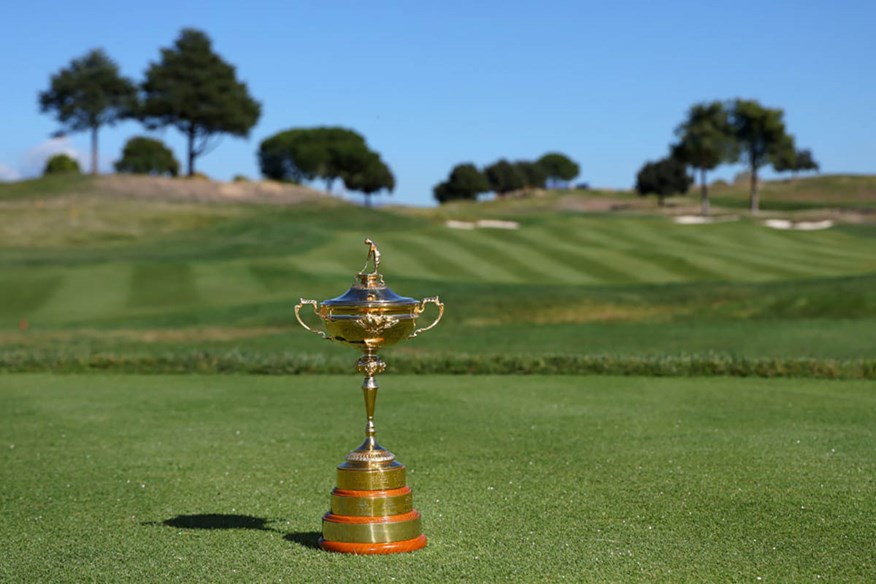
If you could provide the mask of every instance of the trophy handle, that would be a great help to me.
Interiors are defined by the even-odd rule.
[[[434,303],[439,310],[438,315],[435,319],[429,326],[415,330],[408,338],[413,338],[417,336],[421,333],[429,330],[436,326],[443,316],[444,310],[444,304],[440,302],[438,296],[422,299],[417,309],[418,314],[425,310],[425,305],[428,303]]]
[[[320,336],[325,339],[331,340],[325,332],[313,329],[306,324],[302,319],[300,315],[300,309],[305,305],[311,305],[313,309],[314,313],[318,315],[317,309],[318,303],[316,300],[310,300],[301,298],[299,303],[294,308],[295,317],[301,325],[305,329]]]

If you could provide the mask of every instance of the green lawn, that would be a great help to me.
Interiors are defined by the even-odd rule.
[[[92,581],[238,582],[243,581],[395,581],[790,582],[860,582],[876,580],[876,399],[871,382],[713,378],[689,379],[544,376],[384,376],[376,415],[380,440],[405,462],[430,543],[424,551],[404,556],[363,558],[329,554],[313,549],[337,464],[359,441],[364,418],[357,376],[258,377],[254,376],[0,375],[0,503],[2,510],[0,580],[7,582]]]

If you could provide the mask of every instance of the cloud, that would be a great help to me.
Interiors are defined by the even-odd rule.
[[[16,170],[10,167],[0,163],[0,182],[10,182],[19,180],[21,177],[20,173]]]
[[[30,149],[25,153],[19,166],[19,177],[33,177],[41,175],[45,167],[46,161],[52,156],[59,154],[65,154],[75,159],[79,162],[81,167],[85,170],[87,161],[86,154],[76,149],[71,143],[68,137],[63,137],[51,138]]]

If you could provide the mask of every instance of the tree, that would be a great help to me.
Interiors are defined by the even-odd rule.
[[[433,188],[433,195],[440,204],[453,200],[476,200],[479,194],[490,191],[490,186],[485,176],[472,163],[464,163],[454,166],[445,182],[440,183]]]
[[[224,133],[246,138],[260,116],[262,106],[249,95],[247,86],[236,79],[235,68],[213,52],[210,39],[204,33],[194,29],[183,29],[173,47],[161,49],[161,59],[149,65],[141,89],[144,100],[138,114],[150,129],[172,125],[185,135],[187,142],[187,174],[192,177],[195,172],[195,159],[209,151],[217,143],[213,139]]]
[[[536,163],[528,161],[523,160],[513,163],[524,179],[524,186],[528,189],[540,189],[544,188],[548,177],[543,168]]]
[[[80,167],[78,161],[71,157],[65,154],[56,154],[48,159],[44,169],[43,175],[64,174],[80,174]]]
[[[656,194],[660,206],[665,205],[665,198],[672,195],[686,193],[693,181],[687,173],[685,165],[677,159],[670,157],[654,162],[648,162],[638,171],[635,189],[641,197],[651,194]]]
[[[790,171],[795,177],[797,173],[805,171],[818,171],[819,167],[818,163],[814,159],[810,149],[803,149],[799,150],[795,149],[792,142],[789,148],[785,148],[778,154],[773,164],[774,169],[778,172],[785,172]]]
[[[753,215],[759,211],[758,179],[757,174],[759,168],[769,163],[775,163],[787,149],[790,138],[786,133],[782,109],[765,108],[755,100],[736,99],[730,110],[730,120],[743,162],[748,165],[750,174],[750,208]]]
[[[68,67],[51,76],[49,89],[39,94],[39,104],[41,113],[53,112],[58,122],[69,132],[91,131],[91,174],[98,174],[98,130],[105,125],[111,126],[120,120],[131,115],[136,105],[136,89],[134,83],[120,75],[118,67],[102,49],[94,49],[77,59],[72,60]]]
[[[502,159],[484,168],[484,173],[491,189],[499,196],[503,196],[510,192],[522,189],[526,184],[526,178],[519,168],[506,160]]]
[[[347,189],[361,192],[366,195],[366,204],[370,204],[370,195],[383,190],[390,192],[394,189],[395,181],[393,174],[377,153],[371,150],[362,136],[353,130],[339,127],[294,128],[280,132],[262,141],[258,153],[259,165],[265,178],[299,183],[305,180],[323,179],[326,184],[326,191],[330,192],[334,180],[341,179]]]
[[[819,165],[813,156],[811,150],[807,149],[802,149],[796,151],[796,171],[798,172],[813,171],[817,173],[819,170]]]
[[[553,152],[544,155],[536,162],[542,169],[549,180],[549,184],[554,186],[562,181],[567,182],[572,180],[579,175],[580,171],[579,165],[568,157],[561,153]]]
[[[306,180],[323,179],[326,184],[326,191],[330,193],[333,182],[348,172],[354,172],[370,151],[364,138],[353,130],[337,127],[318,127],[293,129],[276,134],[266,139],[261,143],[258,154],[260,167],[264,176],[276,180],[290,180],[297,183]],[[344,168],[352,164],[353,169]]]
[[[116,172],[123,173],[158,175],[164,175],[177,176],[179,172],[179,164],[172,152],[159,140],[141,136],[137,136],[128,140],[124,147],[121,159],[115,162]]]
[[[675,133],[680,141],[671,147],[672,157],[700,171],[701,199],[701,212],[705,217],[709,214],[708,184],[706,177],[707,171],[712,170],[723,162],[730,162],[736,158],[736,143],[727,110],[720,101],[696,104],[689,109],[686,120],[676,128]]]
[[[394,190],[395,184],[394,176],[388,166],[383,162],[378,154],[368,149],[350,149],[340,154],[341,176],[345,187],[349,190],[362,192],[365,196],[366,206],[371,206],[372,196],[383,189],[390,193]]]

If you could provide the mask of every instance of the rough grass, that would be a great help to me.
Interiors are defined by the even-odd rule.
[[[872,581],[876,576],[876,482],[874,399],[871,383],[737,379],[663,379],[596,377],[417,377],[385,375],[377,410],[378,436],[409,467],[416,505],[423,514],[430,546],[412,555],[366,558],[327,554],[314,549],[338,461],[359,442],[363,415],[357,376],[277,378],[250,376],[109,376],[7,375],[0,377],[0,432],[3,523],[0,529],[0,580],[11,582],[80,581],[349,581],[478,581],[707,582]]]
[[[421,355],[413,354],[391,355],[389,359],[391,371],[401,373],[440,374],[460,374],[585,375],[589,374],[671,376],[679,377],[712,376],[779,378],[876,379],[876,359],[772,358],[750,358],[721,354],[689,354],[650,356],[587,354],[470,354],[454,352]],[[112,372],[150,374],[175,373],[197,373],[202,374],[241,373],[265,375],[288,375],[346,373],[351,371],[353,360],[336,355],[226,351],[187,351],[181,347],[176,351],[141,353],[87,351],[81,350],[0,350],[0,370],[7,372],[44,372],[65,373]]]
[[[761,208],[765,210],[786,210],[835,208],[869,210],[876,209],[876,177],[869,175],[821,175],[784,179],[765,182],[761,190]],[[747,184],[712,187],[713,200],[716,205],[726,207],[745,208],[748,204],[749,193]]]

